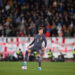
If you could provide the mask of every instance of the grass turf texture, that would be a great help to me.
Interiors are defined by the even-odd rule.
[[[22,70],[21,67],[23,62],[0,62],[0,75],[75,75],[75,63],[73,62],[42,62],[42,70],[41,71],[37,71],[38,63],[36,62],[28,62],[28,70],[26,71]]]

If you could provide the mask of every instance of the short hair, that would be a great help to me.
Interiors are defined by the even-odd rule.
[[[39,27],[38,30],[42,30],[40,29],[44,30],[44,28],[43,27]]]

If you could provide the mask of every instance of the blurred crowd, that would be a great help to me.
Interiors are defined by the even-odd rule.
[[[75,1],[73,0],[0,0],[0,36],[11,37],[12,36],[34,36],[38,31],[38,27],[42,26],[43,28],[44,26],[44,33],[46,36],[47,37],[58,37],[56,36],[63,37],[61,36],[66,37],[75,37],[75,21],[74,23],[75,17],[75,8],[74,10]]]

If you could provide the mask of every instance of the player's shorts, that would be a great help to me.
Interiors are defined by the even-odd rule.
[[[41,54],[42,50],[41,52],[42,48],[34,47],[34,46],[28,49],[31,50],[32,54],[35,50],[37,53],[37,54]]]

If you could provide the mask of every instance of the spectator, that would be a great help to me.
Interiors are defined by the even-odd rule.
[[[48,30],[45,34],[46,37],[50,37],[50,32]]]
[[[75,59],[75,48],[73,52],[72,51],[74,59]]]
[[[18,60],[23,60],[23,55],[21,50],[20,48],[17,52]]]
[[[58,32],[58,31],[62,31],[64,37],[70,37],[75,35],[75,31],[73,30],[75,30],[74,23],[75,25],[74,21],[75,17],[74,12],[75,14],[74,6],[74,2],[73,0],[69,1],[71,0],[53,0],[55,1],[51,0],[0,0],[0,36],[3,36],[1,35],[6,36],[29,36],[27,35],[33,36],[37,33],[38,29],[39,26],[43,26],[45,29],[44,33],[47,34],[47,30],[48,32],[51,35],[49,36],[53,36],[55,37],[59,35]]]
[[[0,53],[0,61],[3,60],[3,56],[1,52]]]

